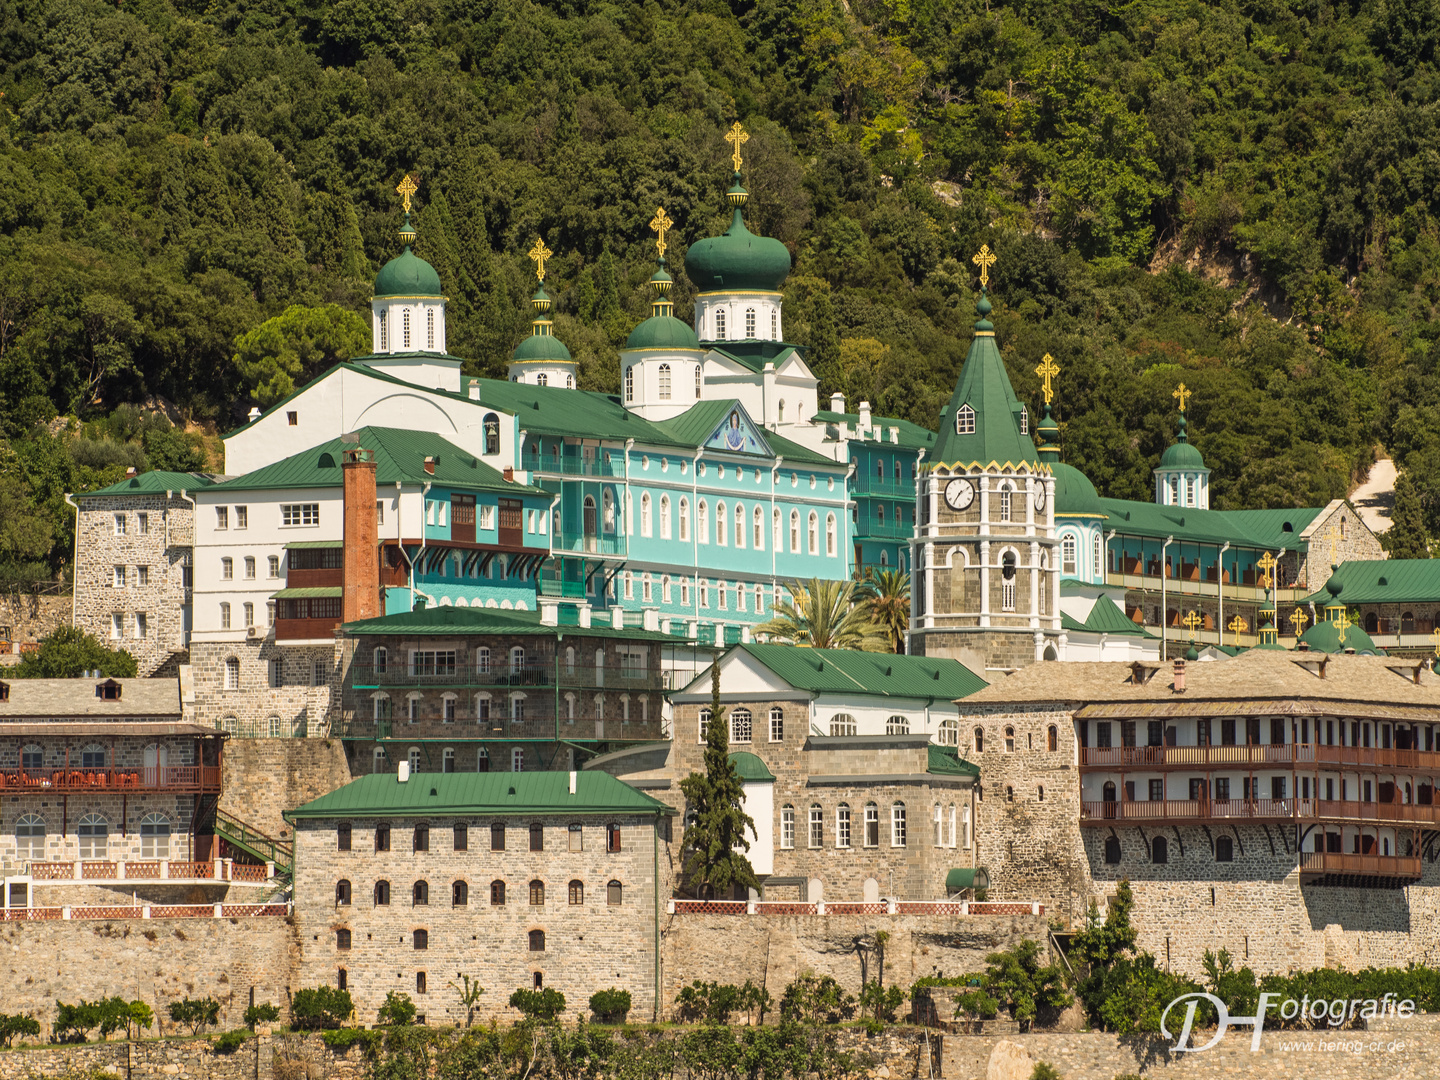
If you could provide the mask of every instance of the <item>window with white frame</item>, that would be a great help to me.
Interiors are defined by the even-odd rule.
[[[671,539],[671,506],[668,494],[660,496],[659,509],[659,529],[660,539]]]
[[[388,694],[381,692],[372,695],[372,719],[378,722],[391,719],[393,708],[392,702]]]
[[[704,544],[709,543],[708,512],[707,503],[703,499],[698,502],[697,512],[696,535],[699,543]]]
[[[743,505],[737,503],[734,509],[734,546],[738,549],[743,549],[745,545],[745,515]]]
[[[807,531],[808,547],[808,551],[810,555],[818,555],[819,551],[818,532],[818,514],[812,510],[808,517],[808,527]]]
[[[891,848],[902,848],[906,846],[906,808],[903,802],[892,803],[891,814]]]
[[[967,404],[962,404],[956,415],[956,434],[973,434],[975,430],[975,411]]]
[[[1013,551],[1006,551],[1002,558],[1002,589],[1001,606],[1003,611],[1014,612],[1016,603],[1016,557]]]
[[[624,397],[626,402],[634,402],[634,371],[633,367],[626,367],[624,374]]]
[[[1002,483],[999,491],[997,521],[1008,524],[1012,519],[1012,499],[1013,489],[1011,484],[1007,481]]]
[[[808,816],[808,846],[813,849],[817,849],[823,846],[823,811],[819,804],[812,804],[809,809]]]
[[[963,847],[968,850],[972,844],[972,831],[971,810],[968,805],[963,808],[962,816],[963,842]]]
[[[220,629],[227,630],[231,628],[231,606],[229,602],[220,602],[219,606],[220,620]]]
[[[229,557],[222,557],[221,562],[221,580],[233,580],[234,574],[233,559]],[[123,568],[116,568],[121,570],[123,574]],[[123,577],[120,583],[123,584]]]
[[[880,840],[880,829],[878,804],[871,802],[864,807],[864,825],[863,846],[869,848],[875,848],[879,846]]]
[[[886,735],[908,735],[910,732],[910,724],[907,716],[896,714],[888,717],[886,723]]]
[[[955,803],[950,803],[948,809],[948,831],[947,846],[954,849],[957,846],[956,841],[957,807]]]
[[[254,617],[254,606],[253,602],[245,602],[243,605],[244,626],[248,628],[255,626]]]
[[[137,533],[140,535],[148,535],[148,523],[149,517],[148,512],[137,512]]]
[[[959,719],[949,718],[941,721],[937,739],[938,745],[958,746],[959,726]]]
[[[1099,580],[1103,573],[1103,546],[1101,536],[1097,535],[1093,538],[1093,543],[1092,547],[1093,551],[1092,560],[1093,567],[1092,574],[1095,580]]]
[[[830,722],[830,736],[835,737],[852,737],[857,735],[857,721],[852,714],[842,712],[834,715]]]
[[[665,604],[670,604],[672,600],[671,579],[669,575],[662,575],[661,582],[661,601]]]
[[[708,729],[711,719],[712,714],[710,708],[701,708],[698,712],[698,742],[703,745],[707,740]]]
[[[933,846],[938,847],[944,847],[943,809],[942,805],[938,803],[933,806]]]
[[[216,530],[225,530],[229,528],[229,508],[224,506],[216,506]]]
[[[1077,573],[1077,547],[1076,536],[1067,532],[1062,538],[1061,546],[1062,550],[1062,574],[1073,576]]]
[[[108,839],[108,824],[106,819],[96,814],[88,814],[81,818],[77,831],[79,846],[79,858],[83,860],[102,860],[106,858]]]
[[[753,739],[753,721],[751,712],[745,708],[735,708],[730,715],[730,743],[751,743]]]
[[[641,534],[644,538],[652,535],[651,503],[651,498],[648,492],[642,494],[641,501],[641,523],[640,521]]]
[[[782,742],[784,737],[784,712],[781,706],[773,706],[769,712],[769,738],[771,742]]]
[[[133,627],[134,637],[138,640],[144,640],[148,639],[148,617],[146,613],[142,612],[137,612],[134,616],[134,623]]]
[[[779,552],[783,550],[783,536],[781,512],[778,508],[774,508],[772,512],[772,546],[775,551]]]
[[[653,602],[652,587],[652,576],[648,571],[642,574],[642,602],[648,604]]]
[[[113,515],[114,529],[114,535],[119,536],[126,536],[127,520],[125,513],[116,513]]]
[[[315,526],[319,524],[319,503],[300,503],[298,504],[281,504],[281,526]]]
[[[681,541],[689,541],[689,507],[688,500],[682,497],[679,501],[678,508],[678,539]]]
[[[524,751],[520,748],[513,748],[511,758],[511,771],[515,773],[523,771],[524,759]]]
[[[112,585],[116,588],[122,588],[126,587],[127,577],[127,568],[122,565],[115,565],[112,569]],[[230,561],[228,560],[222,560],[222,563]]]
[[[801,551],[800,530],[800,515],[798,510],[792,509],[790,516],[790,553],[798,553]]]
[[[659,396],[660,400],[670,400],[672,395],[671,386],[671,368],[669,364],[660,364],[658,372]]]
[[[851,845],[851,810],[847,803],[841,802],[836,810],[835,819],[835,848],[840,849],[849,849]]]
[[[268,557],[268,577],[274,579],[279,577],[280,561],[279,556],[273,555]]]
[[[235,506],[235,526],[237,530],[243,530],[248,528],[248,506]]]
[[[717,308],[715,312],[715,340],[722,341],[726,340],[726,314],[724,310]]]
[[[748,339],[755,339],[756,335],[756,311],[752,308],[748,308],[745,313],[745,337]]]
[[[171,822],[163,814],[153,813],[145,816],[142,820],[140,829],[141,849],[141,857],[145,859],[168,859],[170,854]]]
[[[831,513],[826,516],[826,556],[834,558],[837,553],[837,524],[835,515]]]
[[[795,832],[795,811],[793,806],[786,805],[781,808],[780,848],[784,850],[790,850],[794,848]]]
[[[718,546],[723,546],[727,545],[728,533],[727,508],[724,502],[716,503],[715,540]]]
[[[689,607],[690,603],[690,580],[687,576],[680,579],[680,587],[679,602],[681,606]]]

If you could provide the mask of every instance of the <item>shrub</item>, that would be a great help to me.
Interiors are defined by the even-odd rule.
[[[589,999],[590,1010],[601,1023],[623,1023],[632,1005],[632,999],[629,991],[612,988],[595,992]]]
[[[269,1003],[249,1006],[246,1011],[243,1018],[246,1025],[253,1030],[258,1023],[273,1023],[279,1020],[280,1013],[277,1007]]]
[[[393,1026],[407,1026],[413,1023],[417,1012],[417,1008],[408,994],[389,991],[384,1004],[379,1008],[378,1017],[380,1023]]]
[[[898,986],[882,987],[877,979],[868,981],[860,994],[859,1004],[862,1012],[868,1012],[873,1020],[882,1024],[895,1022],[897,1011],[906,998],[906,992]]]
[[[57,1001],[56,1017],[52,1031],[52,1040],[59,1043],[84,1043],[91,1032],[98,1029],[103,1039],[123,1028],[128,1029],[132,1024],[148,1027],[154,1014],[141,1002],[127,1002],[118,996],[93,1002],[82,1001],[73,1006]]]
[[[209,997],[201,999],[192,999],[188,998],[169,1004],[168,1009],[172,1021],[189,1027],[193,1035],[198,1033],[203,1027],[216,1025],[221,1004],[214,999]]]
[[[1035,1064],[1029,1080],[1063,1080],[1062,1076],[1053,1066],[1044,1061],[1040,1061]]]
[[[697,981],[681,989],[676,999],[680,1019],[691,1021],[698,1020],[714,1024],[725,1024],[736,1010],[751,1013],[762,1011],[770,1006],[771,1000],[767,991],[747,980],[743,986]]]
[[[40,1032],[40,1026],[37,1020],[30,1016],[14,1014],[0,1014],[0,1045],[9,1048],[16,1037],[23,1036],[38,1036]]]
[[[551,988],[541,990],[519,989],[512,993],[509,999],[509,1005],[519,1011],[528,1019],[553,1020],[565,1009],[566,999],[562,993]]]
[[[224,1032],[213,1040],[214,1052],[226,1054],[232,1053],[240,1047],[251,1034],[247,1029],[242,1028]]]
[[[782,1019],[815,1024],[832,1024],[851,1018],[855,1012],[855,998],[843,990],[833,977],[806,974],[799,977],[786,987],[781,999],[780,1006]]]
[[[382,1037],[380,1032],[347,1027],[322,1032],[321,1037],[329,1048],[343,1052],[358,1043],[368,1051],[377,1047]]]
[[[295,991],[291,1006],[292,1025],[298,1030],[333,1030],[341,1027],[354,1011],[353,1002],[348,991],[325,986]]]

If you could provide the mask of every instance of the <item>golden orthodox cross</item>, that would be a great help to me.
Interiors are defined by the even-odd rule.
[[[1052,379],[1060,370],[1051,355],[1047,353],[1043,356],[1042,363],[1035,370],[1036,374],[1042,377],[1043,383],[1043,400],[1048,405],[1053,399]]]
[[[1197,628],[1201,626],[1203,622],[1203,618],[1198,612],[1193,610],[1185,616],[1183,622],[1189,628],[1191,640],[1194,639]]]
[[[1272,572],[1278,561],[1267,551],[1257,562],[1262,571],[1260,579],[1260,584],[1263,589],[1269,589],[1274,581]]]
[[[663,207],[657,209],[656,215],[649,224],[649,228],[658,235],[657,246],[659,254],[663,259],[667,246],[665,236],[667,231],[671,229],[674,223],[666,214]]]
[[[402,196],[404,212],[409,213],[411,206],[411,199],[418,189],[418,186],[411,176],[406,175],[395,190]]]
[[[738,174],[742,163],[741,148],[751,138],[737,120],[723,138],[731,144],[733,149],[732,158],[734,169]]]
[[[1288,621],[1292,623],[1297,638],[1303,634],[1304,627],[1309,620],[1307,615],[1301,607],[1297,606],[1289,617]]]
[[[996,255],[988,249],[988,244],[982,244],[980,251],[972,258],[972,262],[980,267],[980,281],[983,289],[988,287],[988,277],[989,269],[997,260]]]
[[[1347,612],[1343,608],[1337,615],[1334,621],[1339,631],[1338,636],[1338,640],[1342,645],[1345,640],[1346,630],[1354,624],[1349,617]]]
[[[1240,644],[1240,634],[1248,628],[1246,621],[1241,616],[1237,614],[1227,626],[1236,635],[1235,646],[1238,648]]]
[[[1193,391],[1187,389],[1183,381],[1173,393],[1172,391],[1172,397],[1177,399],[1179,403],[1179,411],[1184,414],[1186,407],[1186,402],[1189,397],[1193,396]]]
[[[1436,642],[1435,651],[1437,658],[1440,658],[1440,627],[1437,627],[1432,634]]]
[[[545,262],[552,257],[554,253],[546,247],[542,238],[537,238],[535,245],[528,254],[529,258],[536,263],[538,280],[543,283],[545,275]]]
[[[1325,534],[1325,536],[1330,542],[1330,563],[1335,566],[1336,544],[1342,538],[1338,527],[1332,524]]]

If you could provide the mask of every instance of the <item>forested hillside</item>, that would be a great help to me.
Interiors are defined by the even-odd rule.
[[[1416,552],[1440,522],[1440,386],[1434,378],[1440,290],[1440,9],[1421,0],[1278,2],[987,3],[983,0],[678,0],[669,3],[491,0],[211,0],[0,0],[0,569],[3,580],[54,573],[71,554],[71,514],[61,494],[113,481],[127,466],[218,467],[212,435],[368,342],[369,279],[397,249],[398,180],[416,175],[420,253],[437,265],[450,296],[450,346],[475,374],[497,375],[526,328],[530,243],[540,234],[556,252],[546,284],[559,303],[557,331],[582,361],[586,386],[616,389],[617,345],[644,314],[654,251],[646,223],[661,203],[677,224],[669,256],[678,270],[686,244],[724,228],[730,122],[744,122],[749,224],[791,247],[785,337],[810,347],[824,387],[931,426],[968,348],[979,244],[998,252],[991,283],[999,335],[1017,389],[1039,407],[1035,366],[1046,351],[1055,356],[1066,456],[1110,495],[1148,497],[1152,465],[1174,433],[1174,384],[1193,387],[1190,432],[1212,468],[1215,506],[1315,505],[1342,494],[1382,443],[1402,465],[1400,550]],[[160,395],[192,421],[189,434],[140,408]],[[678,272],[677,316],[688,318],[692,293]]]

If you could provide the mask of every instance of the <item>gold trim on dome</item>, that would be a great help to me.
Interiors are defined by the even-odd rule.
[[[719,289],[706,292],[696,293],[697,298],[711,296],[723,295],[766,296],[778,296],[783,297],[783,291],[777,290],[750,290],[728,289]]]
[[[989,331],[982,331],[978,330],[973,332],[973,337],[979,338],[982,337],[987,337],[991,338],[995,337],[995,333],[993,330]]]

